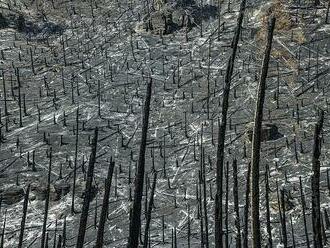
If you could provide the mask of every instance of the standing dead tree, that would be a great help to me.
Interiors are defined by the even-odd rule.
[[[137,248],[139,243],[139,237],[141,225],[141,205],[143,190],[144,179],[145,167],[145,155],[147,143],[147,136],[149,119],[150,107],[151,96],[152,86],[152,80],[151,78],[148,84],[143,113],[142,130],[141,142],[139,154],[137,171],[135,181],[134,197],[132,213],[130,221],[129,235],[127,248]]]
[[[97,142],[98,138],[98,129],[96,126],[94,133],[94,137],[92,143],[92,151],[90,156],[88,169],[87,174],[87,178],[85,192],[82,209],[82,213],[80,218],[80,222],[77,240],[77,243],[76,248],[83,248],[84,246],[84,241],[87,224],[88,217],[89,205],[92,199],[92,185],[94,170],[94,168],[96,160]]]
[[[107,218],[109,203],[110,190],[111,186],[112,179],[114,168],[115,163],[111,160],[113,159],[111,158],[109,167],[107,177],[105,181],[105,190],[104,194],[102,207],[100,219],[99,226],[97,234],[97,238],[95,248],[99,248],[103,247],[103,243],[104,231],[105,223]]]
[[[233,39],[232,46],[232,53],[229,59],[227,66],[226,72],[224,89],[223,93],[222,104],[221,122],[219,126],[216,167],[216,187],[215,210],[215,247],[219,248],[223,246],[223,236],[222,213],[222,197],[223,171],[224,155],[225,139],[227,119],[227,115],[229,106],[229,97],[232,77],[239,39],[241,33],[241,29],[245,10],[246,0],[242,0],[240,7],[240,12],[237,21],[237,25],[235,34]]]
[[[324,118],[324,113],[325,112],[321,111],[319,120],[315,127],[314,135],[313,156],[312,161],[312,165],[313,173],[311,182],[312,194],[312,213],[313,235],[314,248],[323,248],[322,237],[321,222],[320,199],[320,189],[319,191],[320,183],[320,160],[319,160],[321,153],[321,134],[323,126]]]
[[[23,243],[24,232],[26,220],[27,211],[28,207],[29,195],[30,189],[30,185],[28,185],[24,198],[23,207],[23,215],[22,217],[20,230],[19,241],[18,248],[21,248]]]
[[[51,180],[52,162],[52,148],[50,148],[49,155],[49,161],[48,176],[47,187],[46,191],[45,208],[44,218],[43,222],[41,240],[41,248],[44,248],[46,244],[44,244],[48,241],[46,240],[47,222],[49,208],[50,196],[50,186]]]
[[[150,198],[147,211],[146,222],[144,237],[144,242],[143,247],[146,248],[148,247],[149,238],[148,240],[150,226],[151,218],[152,209],[154,204],[154,194],[156,186],[157,178],[157,173],[155,172],[153,180],[152,189],[151,188]]]
[[[258,89],[258,96],[257,100],[254,120],[254,124],[252,144],[251,171],[251,205],[252,227],[252,248],[260,248],[261,246],[260,228],[259,211],[259,164],[260,160],[261,140],[261,136],[263,113],[263,108],[265,99],[266,81],[267,77],[271,51],[274,31],[276,19],[272,17],[269,23],[267,41],[263,60],[262,65],[261,74]]]

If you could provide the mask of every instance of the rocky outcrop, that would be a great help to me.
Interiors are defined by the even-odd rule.
[[[199,6],[196,2],[192,0],[170,1],[165,2],[161,0],[155,2],[154,8],[150,10],[148,14],[143,17],[142,22],[138,24],[137,31],[141,31],[141,30],[149,32],[156,34],[164,34],[164,35],[172,33],[177,30],[184,28],[188,30],[188,31],[195,26],[200,24],[204,20],[217,16],[217,7],[209,5]]]

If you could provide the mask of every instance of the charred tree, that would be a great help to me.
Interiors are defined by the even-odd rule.
[[[87,225],[89,206],[92,199],[92,184],[94,173],[94,168],[96,160],[97,145],[98,135],[98,129],[96,126],[94,133],[94,137],[92,141],[92,151],[90,156],[88,169],[87,174],[87,178],[85,192],[80,220],[78,235],[77,240],[76,248],[83,248],[84,246],[84,241]]]
[[[148,240],[149,234],[150,225],[151,219],[151,215],[154,202],[154,194],[156,186],[157,178],[157,173],[155,172],[153,180],[152,189],[151,188],[150,198],[147,211],[146,220],[145,231],[144,236],[144,240],[143,247],[146,248],[148,247],[149,239]]]
[[[99,225],[97,233],[97,238],[95,248],[99,248],[103,247],[103,243],[104,229],[107,217],[109,205],[109,200],[111,185],[114,168],[115,164],[112,160],[112,158],[111,158],[109,167],[107,177],[105,181],[105,190],[103,200],[102,208],[100,218]]]
[[[239,39],[241,33],[241,29],[245,10],[246,0],[242,0],[240,7],[240,12],[237,21],[237,25],[235,34],[233,39],[232,46],[232,53],[229,59],[227,66],[225,79],[224,86],[222,105],[221,122],[219,126],[218,141],[217,150],[216,173],[216,191],[214,215],[215,221],[215,247],[219,248],[223,246],[223,231],[222,214],[223,184],[223,172],[224,154],[225,140],[226,130],[227,116],[229,105],[229,97],[232,77]]]
[[[29,195],[30,189],[30,185],[28,185],[24,198],[23,207],[23,214],[21,222],[20,232],[19,239],[18,248],[21,248],[23,243],[24,232],[25,228],[26,218],[28,206]]]
[[[312,161],[312,165],[313,173],[311,182],[312,194],[312,213],[313,235],[313,242],[315,248],[323,248],[322,237],[321,222],[320,199],[320,166],[321,144],[321,134],[323,126],[324,118],[324,113],[325,112],[321,111],[319,120],[315,127],[314,135],[313,156]]]
[[[261,74],[258,89],[258,96],[256,106],[254,121],[254,125],[252,143],[251,171],[251,213],[252,221],[251,219],[252,227],[252,248],[260,248],[261,246],[260,226],[259,215],[259,164],[260,160],[261,140],[261,134],[263,114],[263,109],[265,98],[266,82],[268,71],[271,50],[272,46],[273,34],[275,26],[276,17],[272,17],[269,24],[268,30],[267,43],[263,60],[262,65]]]
[[[139,237],[141,225],[141,205],[143,190],[144,179],[145,167],[145,155],[147,143],[147,138],[149,118],[152,86],[152,80],[151,78],[148,84],[143,113],[142,130],[141,142],[139,154],[137,171],[135,180],[134,199],[133,204],[132,215],[130,221],[128,243],[127,248],[137,248],[139,244]]]

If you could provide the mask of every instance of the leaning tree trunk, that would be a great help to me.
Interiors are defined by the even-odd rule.
[[[30,188],[30,184],[29,184],[26,190],[25,197],[24,196],[23,211],[23,215],[22,217],[20,230],[19,241],[18,248],[21,248],[23,243],[24,232],[26,219],[27,212],[28,208],[28,204]]]
[[[215,247],[218,248],[223,247],[223,236],[222,213],[222,203],[223,191],[222,187],[223,181],[223,168],[224,156],[225,138],[226,130],[227,116],[229,105],[229,97],[232,77],[234,66],[238,45],[239,38],[241,33],[241,29],[245,10],[246,0],[242,0],[240,7],[240,12],[237,21],[237,25],[235,34],[233,39],[232,46],[232,53],[230,57],[227,65],[223,95],[222,104],[221,122],[219,126],[216,167],[216,191],[214,215],[215,221]]]
[[[315,127],[314,138],[313,153],[312,164],[313,168],[312,183],[312,209],[313,231],[313,236],[314,248],[323,248],[322,239],[321,221],[320,202],[320,193],[319,189],[320,179],[320,160],[319,160],[321,153],[321,139],[320,135],[322,131],[324,118],[324,113],[325,112],[321,111],[320,119],[319,120]]]
[[[144,179],[145,165],[145,156],[147,141],[147,137],[149,118],[150,107],[152,84],[152,79],[150,79],[147,88],[147,92],[144,107],[141,142],[138,161],[138,166],[135,181],[134,197],[132,213],[130,221],[128,243],[127,248],[137,248],[139,243],[139,237],[141,225],[141,205],[143,190]]]
[[[113,173],[115,163],[111,160],[113,159],[111,158],[109,167],[107,177],[105,181],[105,190],[103,200],[102,208],[100,218],[99,226],[97,234],[97,238],[95,248],[99,248],[103,247],[104,228],[105,226],[106,221],[108,212],[109,202],[110,191]]]
[[[275,25],[275,17],[272,18],[269,24],[268,32],[267,43],[263,60],[262,64],[261,75],[258,90],[258,96],[255,113],[254,126],[252,143],[251,172],[251,206],[252,228],[252,248],[260,248],[261,246],[260,228],[259,215],[259,163],[260,159],[261,139],[261,134],[263,114],[263,107],[265,98],[266,82],[267,77],[273,38],[273,33]]]
[[[97,144],[98,136],[98,129],[96,126],[94,133],[94,137],[92,143],[92,151],[90,156],[88,169],[87,174],[87,178],[85,192],[80,220],[79,230],[78,232],[76,248],[83,248],[86,229],[87,225],[89,206],[90,202],[92,198],[92,185],[94,170],[94,168],[96,160]]]

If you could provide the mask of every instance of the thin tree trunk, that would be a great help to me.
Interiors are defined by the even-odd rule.
[[[272,248],[272,232],[270,220],[270,214],[269,197],[269,192],[270,190],[268,174],[269,176],[269,169],[268,165],[266,165],[265,180],[265,191],[266,209],[266,216],[267,224],[268,242],[268,248]]]
[[[320,117],[318,122],[315,127],[314,138],[313,153],[312,164],[313,168],[312,183],[312,214],[313,230],[313,234],[314,248],[322,248],[323,246],[322,239],[321,222],[320,199],[320,189],[319,191],[320,183],[320,160],[319,160],[321,153],[321,134],[323,126],[324,117],[324,113],[325,112],[321,111]]]
[[[76,181],[77,167],[78,151],[79,133],[79,106],[76,111],[76,125],[75,147],[74,163],[73,176],[73,180],[72,195],[71,212],[73,215],[75,212],[75,195]]]
[[[129,235],[127,248],[137,248],[139,244],[139,240],[138,238],[140,233],[141,223],[141,205],[143,190],[144,179],[145,165],[145,155],[147,143],[147,136],[149,119],[150,107],[151,96],[152,84],[152,79],[150,79],[147,88],[147,92],[144,107],[143,115],[142,132],[140,149],[139,153],[138,166],[135,181],[134,198],[133,205],[132,214],[130,222]]]
[[[240,7],[240,13],[237,20],[237,25],[235,34],[233,39],[232,48],[232,53],[229,59],[227,66],[225,79],[224,86],[222,105],[221,122],[219,126],[216,167],[216,193],[214,214],[215,224],[215,247],[219,248],[223,247],[223,237],[222,208],[222,202],[223,194],[222,190],[223,178],[223,168],[224,156],[225,138],[226,132],[227,114],[229,106],[229,97],[231,82],[234,66],[238,45],[239,37],[241,33],[241,29],[245,10],[246,0],[242,0]]]
[[[109,167],[107,177],[105,181],[105,190],[103,200],[102,208],[100,218],[99,225],[97,233],[97,238],[95,248],[99,248],[103,247],[103,241],[104,233],[104,229],[107,217],[109,204],[109,200],[111,185],[113,173],[114,168],[115,164],[112,160],[112,158],[111,158]]]
[[[28,207],[29,194],[30,190],[30,185],[28,185],[24,198],[23,209],[23,214],[21,222],[20,232],[19,239],[18,248],[21,248],[23,243],[24,233],[26,218]]]
[[[80,220],[79,229],[77,239],[76,248],[83,248],[85,235],[87,224],[89,207],[92,196],[92,182],[93,180],[94,168],[96,160],[97,145],[98,135],[98,129],[96,126],[94,133],[94,137],[92,143],[92,151],[90,156],[88,169],[87,174],[87,178],[85,192]]]
[[[150,198],[147,211],[146,221],[144,237],[144,242],[143,247],[146,248],[148,247],[149,239],[148,241],[151,218],[151,215],[154,202],[154,194],[156,186],[157,178],[157,174],[155,171],[154,175],[152,187],[150,195]]]
[[[248,248],[248,236],[249,218],[249,214],[250,196],[250,187],[251,169],[251,162],[250,164],[249,162],[248,167],[246,182],[246,191],[245,200],[244,217],[244,221],[243,240],[243,248]]]
[[[232,166],[233,168],[233,188],[234,202],[235,214],[236,214],[235,218],[236,236],[236,248],[240,248],[241,246],[241,233],[240,222],[239,205],[239,201],[238,182],[238,178],[237,160],[235,159],[234,158]]]
[[[252,237],[252,248],[260,248],[261,246],[260,226],[259,215],[259,164],[260,160],[261,138],[261,134],[263,114],[263,107],[265,98],[266,82],[267,76],[273,37],[273,33],[275,25],[275,16],[271,20],[268,31],[267,43],[263,60],[262,65],[261,75],[258,90],[258,95],[255,113],[254,127],[253,134],[252,144],[251,171],[251,197]]]
[[[52,161],[52,148],[50,148],[49,160],[48,177],[47,187],[45,203],[45,210],[43,223],[41,239],[41,248],[45,248],[46,236],[47,222],[49,206],[50,196],[50,183],[51,179]]]
[[[306,205],[305,198],[302,185],[302,181],[301,177],[299,177],[300,187],[300,192],[302,208],[303,217],[304,225],[304,229],[306,240],[306,247],[309,248],[310,248],[310,244],[308,232],[307,226],[306,213]]]

